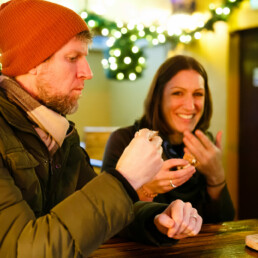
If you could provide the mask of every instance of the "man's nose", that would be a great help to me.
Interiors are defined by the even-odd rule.
[[[85,57],[84,59],[83,57],[83,61],[82,59],[79,65],[77,74],[78,78],[85,80],[89,80],[92,79],[93,75],[92,71],[88,62]]]

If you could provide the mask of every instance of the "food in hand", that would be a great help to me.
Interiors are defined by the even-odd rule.
[[[188,161],[189,163],[188,165],[184,166],[178,166],[178,169],[182,169],[187,167],[191,165],[195,167],[199,165],[199,163],[197,159],[191,154],[189,153],[185,153],[183,157],[183,159]]]
[[[149,140],[148,141],[152,142],[154,146],[158,149],[158,152],[161,156],[163,152],[162,143],[162,139],[159,135],[158,137],[158,131],[150,130],[146,128],[143,128],[135,133],[135,136],[141,136],[147,137],[145,138]]]
[[[156,131],[150,130],[149,133],[148,139],[151,141],[155,136],[158,136],[158,131]]]
[[[187,160],[191,165],[195,166],[195,167],[199,165],[199,163],[197,159],[191,154],[189,153],[185,153],[183,157],[183,159]]]
[[[141,133],[143,133],[147,132],[147,137],[149,141],[150,139],[150,141],[156,136],[158,136],[158,131],[150,130],[146,128],[144,128],[142,129],[137,132],[136,131],[136,135],[141,135]]]

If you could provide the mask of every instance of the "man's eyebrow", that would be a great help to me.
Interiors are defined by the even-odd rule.
[[[71,54],[84,55],[88,55],[88,51],[83,51],[73,50],[69,50],[68,52],[67,50],[67,55]]]
[[[77,49],[68,49],[67,51],[68,53],[71,52],[78,53],[85,52]]]

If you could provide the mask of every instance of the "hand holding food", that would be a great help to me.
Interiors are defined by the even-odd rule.
[[[116,168],[128,181],[136,190],[142,186],[145,183],[151,180],[158,172],[162,166],[163,162],[161,157],[162,151],[161,143],[162,145],[162,140],[157,134],[157,132],[146,129],[143,129],[136,133],[133,139],[124,151],[117,163]]]
[[[139,189],[138,194],[140,199],[146,201],[150,200],[158,194],[168,192],[177,187],[183,184],[190,179],[195,172],[195,168],[188,163],[188,161],[181,159],[168,159],[163,162],[163,166],[155,177],[149,182],[144,185]],[[183,167],[179,170],[172,170],[178,167]]]

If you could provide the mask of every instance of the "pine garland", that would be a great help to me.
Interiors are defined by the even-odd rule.
[[[243,0],[227,0],[219,7],[210,7],[210,17],[206,22],[203,27],[199,27],[192,31],[181,31],[180,35],[171,35],[166,31],[159,33],[152,29],[156,27],[154,25],[150,27],[137,28],[136,26],[131,29],[126,28],[128,24],[123,24],[123,26],[119,26],[116,22],[108,20],[101,16],[93,13],[82,12],[88,16],[84,19],[87,23],[95,35],[105,36],[105,37],[109,38],[109,44],[104,51],[104,59],[102,63],[106,76],[111,79],[122,80],[127,79],[134,80],[142,76],[145,66],[145,59],[143,47],[140,47],[138,43],[143,39],[148,42],[148,46],[153,46],[170,42],[172,48],[175,48],[179,43],[188,44],[198,39],[198,35],[203,31],[214,31],[214,24],[218,21],[222,21],[227,22],[231,13],[232,13],[234,9],[238,7]]]

